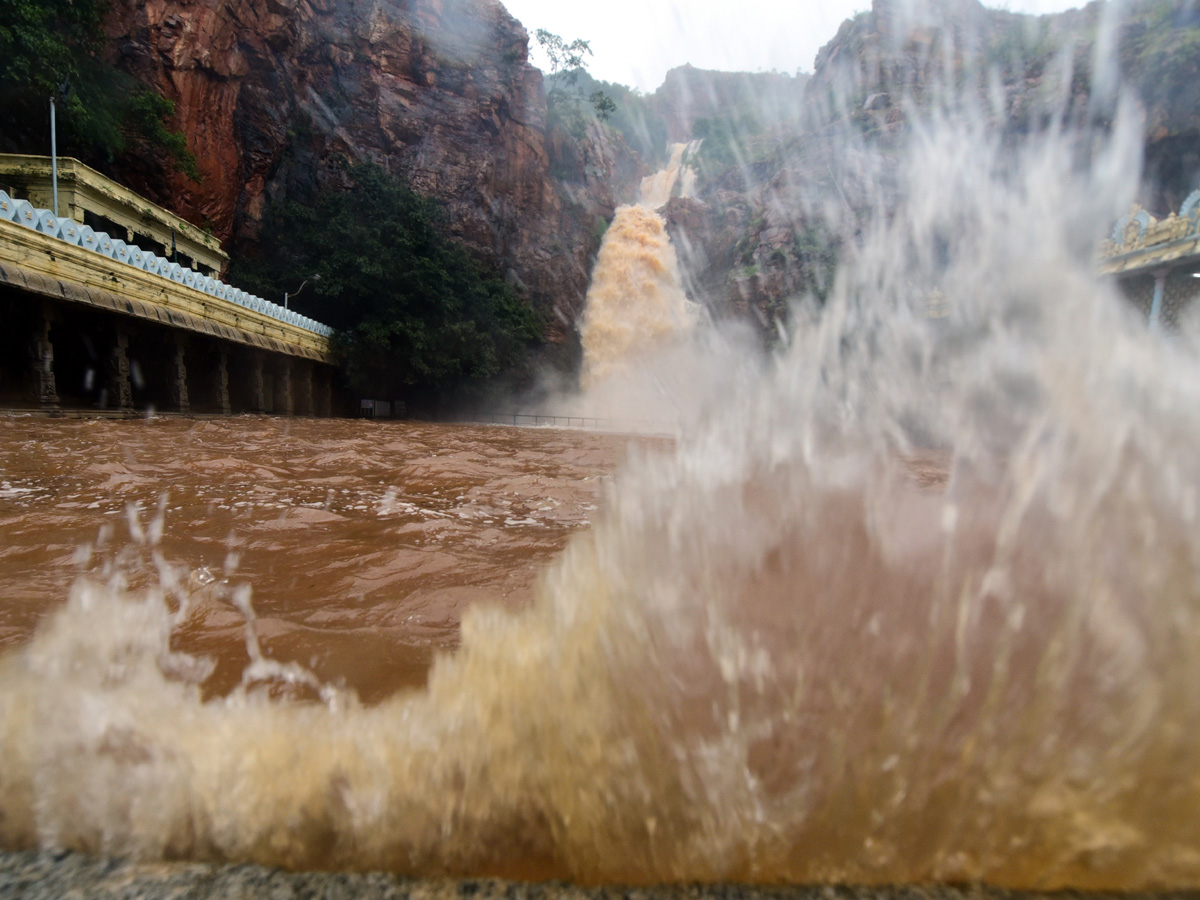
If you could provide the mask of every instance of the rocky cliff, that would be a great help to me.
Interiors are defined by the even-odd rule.
[[[1141,201],[1152,210],[1174,210],[1200,179],[1200,12],[1191,0],[1145,0],[1126,4],[1110,46],[1096,48],[1105,5],[1097,2],[1059,15],[1036,17],[986,9],[976,0],[875,0],[871,10],[847,21],[819,54],[803,100],[762,133],[748,133],[734,120],[701,148],[698,202],[675,200],[664,210],[693,294],[719,313],[747,317],[760,323],[768,340],[791,303],[805,296],[822,297],[842,245],[853,242],[870,217],[894,207],[894,162],[914,120],[933,107],[969,106],[992,117],[994,126],[1014,137],[1060,121],[1104,130],[1112,105],[1114,75],[1140,99],[1144,115],[1145,175]]]
[[[286,234],[261,234],[264,211],[274,198],[303,198],[343,177],[342,161],[374,161],[445,203],[452,232],[511,280],[532,303],[550,312],[551,340],[564,340],[584,300],[589,259],[597,244],[596,218],[610,216],[630,163],[611,148],[592,151],[587,168],[568,187],[552,176],[546,136],[546,105],[541,73],[528,64],[528,33],[496,0],[114,0],[106,25],[111,59],[176,103],[177,121],[197,159],[202,178],[199,183],[169,171],[164,161],[117,161],[119,177],[214,232],[236,252],[251,252],[256,241],[286,241]]]
[[[772,74],[713,73],[682,66],[648,98],[626,93],[614,121],[569,127],[549,121],[542,75],[528,64],[528,34],[496,0],[112,0],[107,25],[109,59],[171,99],[203,178],[198,183],[143,155],[114,162],[115,176],[216,233],[236,255],[288,236],[263,233],[264,214],[275,199],[304,199],[343,180],[342,161],[374,161],[445,204],[451,230],[547,315],[552,341],[570,343],[581,311],[591,262],[613,207],[634,198],[638,181],[665,141],[702,137],[699,200],[674,203],[666,210],[693,296],[720,311],[753,317],[770,333],[791,301],[826,288],[839,244],[853,239],[872,209],[888,203],[892,184],[886,161],[919,111],[943,100],[947,84],[983,95],[997,76],[1005,128],[1035,130],[1054,116],[1079,116],[1091,108],[1102,3],[1054,16],[1032,17],[986,9],[976,0],[875,0],[872,9],[846,22],[818,57],[812,79]],[[1144,99],[1147,175],[1144,203],[1152,210],[1176,208],[1200,170],[1200,10],[1192,0],[1134,0],[1110,50],[1124,79]]]
[[[978,0],[874,0],[871,12],[846,22],[817,58],[813,82],[820,89],[841,88],[846,113],[867,129],[899,125],[953,84],[981,101],[992,77],[998,79],[1002,104],[996,123],[1016,133],[1038,129],[1057,117],[1074,123],[1102,120],[1109,113],[1118,85],[1138,98],[1145,116],[1144,135],[1147,162],[1142,198],[1150,208],[1174,209],[1195,186],[1200,157],[1184,149],[1200,139],[1200,8],[1191,0],[1135,0],[1117,5],[1096,0],[1077,10],[1037,17],[984,8]],[[1100,37],[1111,26],[1111,36]]]
[[[664,120],[668,141],[685,142],[697,136],[697,125],[717,119],[737,118],[750,120],[757,127],[771,127],[792,117],[803,98],[808,76],[801,74],[795,76],[772,72],[751,73],[713,71],[685,65],[670,70],[659,88],[645,100],[649,113]]]

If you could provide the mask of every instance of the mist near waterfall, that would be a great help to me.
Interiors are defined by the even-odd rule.
[[[556,387],[534,402],[538,411],[560,416],[602,419],[608,428],[673,432],[696,423],[713,405],[760,377],[764,358],[747,328],[728,321],[717,327],[706,307],[687,296],[677,253],[659,210],[674,197],[693,197],[697,174],[689,159],[702,144],[695,141],[671,146],[666,167],[642,179],[638,203],[618,207],[604,235],[592,275],[579,328],[583,356],[578,388]]]

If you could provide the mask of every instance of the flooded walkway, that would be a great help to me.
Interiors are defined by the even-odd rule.
[[[0,649],[23,642],[46,613],[60,606],[77,576],[124,580],[130,588],[160,575],[138,555],[132,532],[162,523],[161,554],[193,587],[222,582],[250,585],[263,649],[277,660],[301,662],[323,681],[346,683],[370,703],[403,686],[422,684],[435,651],[457,646],[460,615],[472,603],[487,602],[517,607],[528,603],[537,573],[598,510],[603,482],[628,451],[628,437],[548,429],[253,417],[205,420],[59,420],[12,416],[0,418],[0,604]],[[241,611],[215,599],[199,612],[178,637],[187,650],[215,657],[219,668],[207,688],[219,691],[234,685],[247,661]]]

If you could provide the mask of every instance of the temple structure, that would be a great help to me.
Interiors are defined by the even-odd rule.
[[[97,409],[119,414],[140,414],[145,411],[330,415],[343,410],[335,390],[338,363],[331,344],[332,329],[284,306],[224,283],[217,276],[229,261],[215,238],[73,160],[60,160],[57,205],[50,182],[48,158],[0,156],[0,181],[24,196],[14,197],[0,187],[0,312],[7,326],[0,335],[0,406],[37,408],[52,412],[64,409]]]
[[[1111,237],[1101,247],[1100,272],[1117,278],[1123,292],[1134,305],[1145,313],[1151,327],[1169,331],[1177,330],[1182,316],[1200,295],[1200,189],[1189,196],[1178,211],[1161,220],[1154,217],[1146,210],[1136,205],[1115,226]]]
[[[124,187],[75,159],[63,156],[58,159],[58,210],[53,209],[52,159],[43,156],[0,154],[0,189],[13,199],[28,201],[32,206],[51,210],[56,214],[162,257],[170,257],[184,267],[217,278],[225,272],[229,258],[214,236]]]

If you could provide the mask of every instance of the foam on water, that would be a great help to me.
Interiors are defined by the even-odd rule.
[[[1170,341],[1148,332],[1092,274],[1092,233],[1130,198],[1136,164],[1129,120],[1083,171],[1067,138],[1051,136],[1012,158],[970,126],[934,124],[914,138],[902,211],[876,224],[840,275],[824,315],[798,330],[768,379],[680,440],[674,454],[635,459],[611,490],[602,516],[543,577],[536,606],[520,614],[476,607],[464,620],[461,651],[438,661],[427,689],[365,708],[340,691],[303,701],[303,673],[264,673],[228,698],[201,702],[202,664],[171,651],[170,637],[197,593],[159,559],[161,589],[143,595],[85,582],[28,645],[0,660],[0,840],[7,846],[63,846],[142,857],[244,859],[294,866],[384,867],[414,873],[500,873],[626,881],[697,879],[887,882],[975,880],[1033,888],[1200,887],[1200,527],[1200,363],[1191,337]],[[951,474],[943,492],[919,489],[905,460],[920,453],[944,458]],[[935,290],[949,314],[935,321],[924,314]]]

